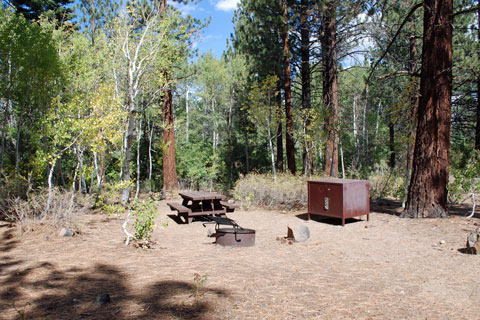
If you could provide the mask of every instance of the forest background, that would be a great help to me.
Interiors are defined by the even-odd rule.
[[[23,199],[31,207],[33,194],[45,194],[43,203],[34,210],[39,217],[49,213],[58,194],[69,193],[72,205],[78,195],[94,195],[94,206],[107,211],[118,210],[112,203],[127,203],[144,192],[153,197],[180,189],[232,191],[238,199],[276,205],[287,204],[286,197],[301,194],[295,188],[313,176],[370,179],[372,198],[391,196],[406,202],[412,179],[412,173],[435,166],[436,162],[414,162],[415,149],[426,150],[435,144],[437,152],[447,151],[446,162],[440,166],[448,181],[429,174],[440,189],[448,190],[448,202],[458,202],[479,191],[480,109],[480,13],[477,2],[468,0],[444,1],[453,7],[447,18],[453,51],[447,112],[435,111],[448,119],[448,136],[435,131],[438,123],[430,122],[433,137],[440,135],[444,144],[431,141],[415,148],[422,107],[421,80],[425,60],[427,17],[442,1],[380,1],[242,0],[234,15],[235,30],[222,57],[218,59],[211,52],[197,56],[191,45],[208,21],[199,21],[184,15],[166,0],[119,3],[109,0],[81,0],[76,4],[82,13],[79,19],[74,18],[71,0],[3,0],[0,12],[0,99],[1,143],[0,158],[2,213],[21,215],[14,205]],[[257,191],[268,186],[275,190],[265,194]],[[445,216],[437,211],[424,216]]]

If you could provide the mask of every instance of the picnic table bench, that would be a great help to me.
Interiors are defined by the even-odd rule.
[[[223,201],[226,197],[222,194],[209,192],[180,192],[179,194],[183,200],[181,204],[177,203],[166,203],[173,211],[177,211],[178,218],[183,218],[184,222],[188,224],[188,223],[192,222],[195,216],[226,216],[226,212],[233,212],[237,206]]]

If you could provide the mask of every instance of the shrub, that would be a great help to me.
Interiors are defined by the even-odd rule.
[[[448,189],[449,193],[448,194],[449,202],[454,203],[461,203],[465,201],[467,197],[471,196],[472,194],[477,195],[480,191],[480,152],[477,151],[469,161],[462,168],[458,168],[452,167],[450,173]]]
[[[134,213],[134,223],[133,227],[135,232],[134,237],[137,240],[149,240],[153,231],[155,227],[155,223],[154,221],[157,216],[157,211],[158,203],[150,199],[142,201],[136,199],[132,204],[131,208]]]
[[[98,191],[95,201],[95,208],[99,208],[101,210],[110,217],[115,214],[120,214],[125,212],[125,207],[120,202],[121,190],[129,184],[132,186],[131,182],[120,182],[116,183],[104,183],[102,190]]]
[[[318,176],[295,176],[286,173],[277,175],[277,180],[275,183],[271,174],[259,174],[253,173],[239,179],[236,183],[234,189],[234,198],[240,201],[241,206],[248,209],[251,206],[266,206],[289,210],[302,209],[306,207],[308,199],[307,182],[308,180],[321,178]]]
[[[2,207],[2,215],[9,220],[18,223],[22,231],[34,230],[40,227],[54,230],[64,226],[78,232],[77,217],[87,211],[91,205],[91,197],[83,195],[76,196],[71,192],[66,192],[58,189],[54,189],[50,209],[47,213],[45,212],[48,196],[48,190],[44,189],[37,192],[28,193],[27,199],[23,199],[19,197],[15,197],[4,199],[5,206]]]
[[[375,199],[390,197],[396,199],[401,199],[404,197],[404,193],[405,181],[404,172],[400,170],[391,170],[388,165],[385,161],[381,161],[380,163],[376,165],[374,169],[369,175],[368,179],[370,182],[370,198]]]

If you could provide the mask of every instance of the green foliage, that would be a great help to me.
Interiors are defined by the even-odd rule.
[[[74,18],[73,10],[70,6],[75,0],[51,0],[47,1],[43,0],[11,0],[10,4],[15,8],[16,12],[22,14],[26,19],[31,20],[39,20],[42,16],[52,20],[56,19],[59,25],[62,25],[68,21]]]
[[[153,231],[155,227],[155,219],[158,215],[158,202],[149,199],[147,200],[135,200],[131,205],[131,210],[135,213],[133,214],[134,220],[133,226],[135,232],[133,237],[137,240],[149,240]]]
[[[104,184],[102,189],[97,196],[95,203],[95,207],[100,209],[108,216],[119,215],[125,212],[125,207],[120,203],[120,199],[119,195],[121,190],[122,190],[127,186],[133,186],[132,182],[119,181],[117,182],[109,182]]]
[[[450,180],[448,185],[449,197],[450,202],[457,203],[463,200],[467,197],[472,193],[477,194],[480,192],[480,151],[476,151],[470,160],[466,164],[463,168],[456,168],[452,167],[451,170]]]
[[[198,274],[200,273],[195,273],[194,276],[191,290],[192,292],[192,296],[196,298],[203,296],[204,292],[204,289],[208,276],[207,274],[203,275]]]

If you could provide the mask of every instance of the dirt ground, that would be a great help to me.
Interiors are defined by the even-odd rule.
[[[122,219],[107,219],[101,215],[83,215],[80,224],[82,233],[70,238],[39,232],[30,232],[22,236],[8,223],[0,222],[0,319],[480,319],[480,256],[461,253],[469,233],[480,225],[479,218],[467,219],[460,215],[453,215],[447,219],[410,220],[397,218],[398,208],[386,205],[372,208],[370,219],[349,219],[344,228],[333,219],[318,219],[307,221],[305,212],[288,212],[259,209],[240,210],[228,215],[242,226],[257,230],[255,247],[243,248],[224,247],[212,244],[214,239],[207,237],[207,229],[198,221],[188,225],[176,223],[163,200],[159,207],[160,215],[156,224],[168,221],[168,227],[157,227],[153,235],[156,245],[151,249],[145,250],[123,245]],[[307,242],[289,244],[276,240],[287,234],[287,225],[301,223],[308,225],[311,235]],[[100,307],[95,303],[99,293],[108,293],[112,301]],[[194,281],[195,274],[206,277],[204,284]],[[193,289],[196,282],[198,293]]]

